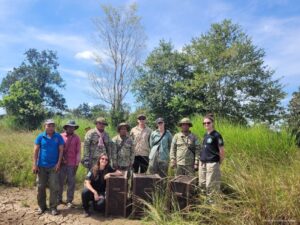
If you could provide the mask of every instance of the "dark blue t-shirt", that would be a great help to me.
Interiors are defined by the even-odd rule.
[[[219,146],[224,146],[224,142],[222,136],[218,132],[214,130],[209,134],[207,133],[204,135],[203,144],[202,150],[200,154],[200,161],[203,162],[219,162],[220,160],[219,150]]]
[[[91,181],[91,186],[96,190],[98,194],[102,194],[105,193],[106,184],[106,180],[104,180],[104,176],[108,173],[111,173],[116,171],[110,165],[104,170],[99,170],[97,175],[95,178],[92,171],[92,169],[89,171],[85,179]]]
[[[46,132],[42,132],[44,133],[39,134],[34,143],[40,146],[40,148],[37,165],[40,167],[44,167],[48,168],[53,167],[57,164],[59,156],[59,147],[60,145],[64,145],[64,141],[61,135],[60,134],[55,132],[51,138],[47,136]]]

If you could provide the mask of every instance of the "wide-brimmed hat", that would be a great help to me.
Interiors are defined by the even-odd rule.
[[[182,118],[178,124],[178,126],[181,126],[183,124],[189,124],[190,127],[194,126],[193,125],[190,119],[188,118],[183,118],[183,120]]]
[[[95,124],[98,123],[102,123],[107,126],[108,124],[105,118],[103,117],[98,117],[95,122]]]
[[[64,130],[65,128],[65,131],[68,126],[76,128],[75,129],[75,130],[79,128],[79,124],[78,126],[74,120],[69,120],[63,127]]]
[[[137,117],[137,119],[141,119],[142,118],[146,119],[146,116],[143,114],[139,114]]]
[[[45,120],[44,124],[46,125],[51,124],[55,124],[54,120],[52,119],[49,119]]]
[[[131,130],[130,129],[130,127],[128,123],[124,122],[120,123],[117,127],[117,130],[120,131],[121,127],[126,127],[127,131]]]

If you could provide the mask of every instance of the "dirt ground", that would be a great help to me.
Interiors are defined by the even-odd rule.
[[[143,223],[139,220],[133,220],[121,218],[107,218],[100,214],[95,212],[90,217],[86,218],[83,217],[83,209],[81,208],[80,191],[76,191],[76,194],[74,202],[74,208],[69,209],[64,205],[59,205],[58,209],[60,214],[56,216],[52,216],[49,211],[40,216],[36,215],[37,206],[36,193],[36,189],[20,188],[0,186],[0,224],[11,225],[19,224],[26,225],[59,225],[57,224],[65,225],[69,224],[76,225],[92,225],[96,224],[115,225],[139,225]]]

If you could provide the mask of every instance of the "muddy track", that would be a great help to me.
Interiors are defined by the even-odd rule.
[[[121,218],[107,218],[100,214],[94,212],[91,217],[85,218],[83,216],[83,210],[81,207],[80,195],[80,191],[76,191],[76,194],[74,202],[74,208],[69,209],[64,205],[59,205],[58,209],[60,213],[58,216],[52,216],[49,211],[40,216],[36,215],[37,206],[36,199],[36,189],[34,188],[30,189],[0,186],[0,224],[11,225],[19,224],[22,225],[65,225],[69,224],[76,225],[92,225],[96,224],[117,225],[139,225],[143,223],[138,220],[132,220]]]

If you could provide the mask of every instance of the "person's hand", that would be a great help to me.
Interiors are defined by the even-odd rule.
[[[171,168],[175,168],[176,166],[176,162],[173,158],[173,160],[171,160]]]
[[[78,169],[78,165],[77,164],[74,168],[74,172],[76,175],[76,173]]]
[[[94,192],[94,197],[95,201],[101,200],[100,199],[100,197],[97,192],[95,194]]]
[[[116,170],[116,175],[122,175],[123,174],[120,170]]]
[[[39,169],[37,165],[33,165],[32,171],[35,175],[36,174],[39,172]]]
[[[59,172],[60,168],[60,163],[57,163],[55,167],[55,172]]]
[[[104,180],[108,179],[111,175],[112,174],[108,173],[104,176]]]
[[[197,171],[198,169],[198,164],[196,162],[194,165],[194,170]]]
[[[99,195],[99,199],[104,199],[104,196],[103,195]]]

